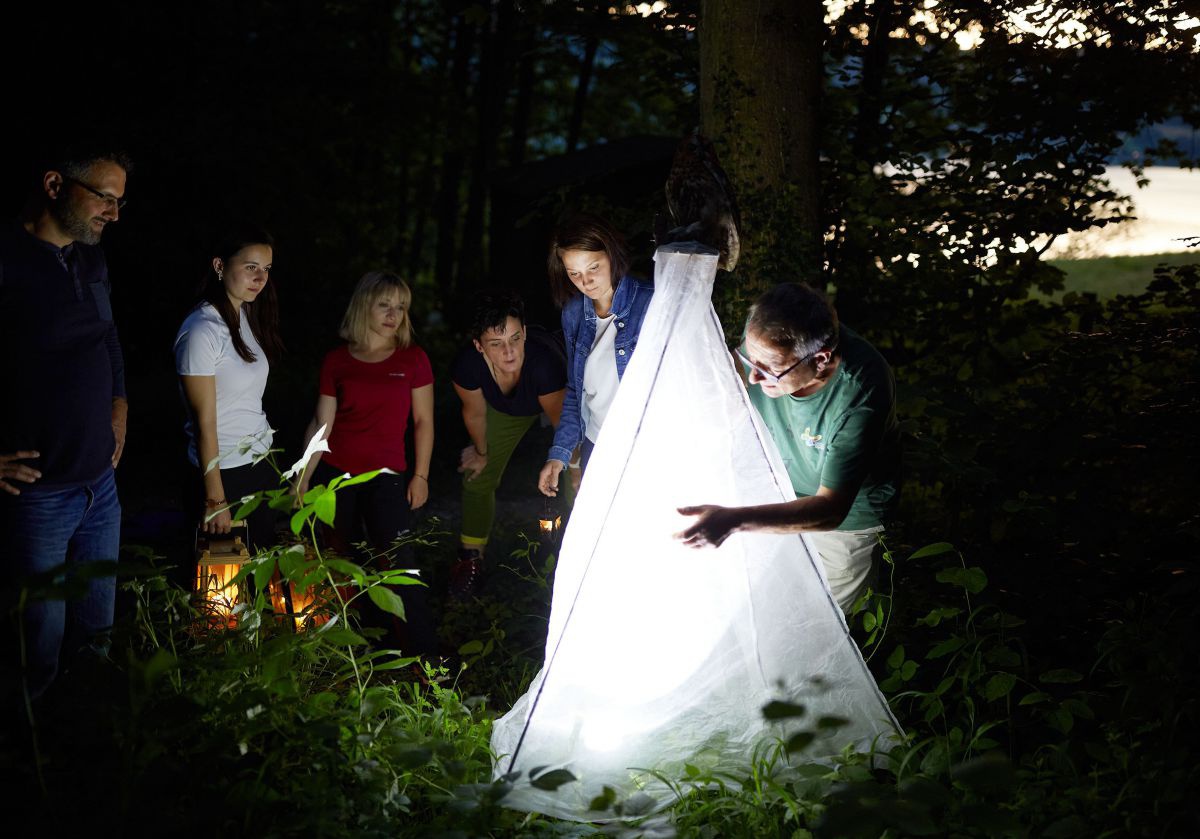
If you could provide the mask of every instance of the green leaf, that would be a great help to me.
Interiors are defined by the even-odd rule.
[[[862,624],[865,631],[870,632],[875,629],[878,623],[876,616],[873,612],[867,612],[863,614]]]
[[[612,787],[605,785],[602,790],[601,794],[593,798],[589,804],[588,811],[605,811],[611,808],[616,799],[616,792]]]
[[[988,581],[985,572],[978,567],[963,568],[962,567],[942,569],[934,577],[939,582],[948,583],[960,586],[973,594],[977,594],[985,589]]]
[[[483,649],[483,642],[477,639],[467,642],[458,648],[458,654],[463,655],[474,655],[480,653]]]
[[[886,662],[890,669],[898,669],[903,663],[905,659],[905,649],[903,645],[898,645],[889,656]]]
[[[231,518],[235,521],[240,521],[246,518],[260,506],[263,500],[263,495],[255,495],[251,500],[240,505]]]
[[[839,716],[829,715],[818,718],[817,723],[818,730],[835,730],[843,727],[849,724],[849,720]]]
[[[366,574],[363,568],[355,563],[334,557],[325,558],[325,563],[328,568],[352,579],[361,587],[365,586],[366,580]]]
[[[1073,698],[1069,698],[1062,701],[1061,706],[1076,717],[1090,720],[1095,718],[1095,712],[1084,702],[1078,699]]]
[[[955,551],[954,545],[946,542],[938,542],[920,548],[910,555],[909,560],[920,559],[939,555]]]
[[[904,663],[900,669],[900,675],[902,680],[909,681],[915,676],[918,666],[917,661],[909,660],[904,662]]]
[[[531,774],[531,784],[534,788],[547,791],[553,791],[563,785],[577,780],[575,776],[569,771],[565,769],[555,769],[532,778],[532,771]]]
[[[954,652],[961,648],[966,643],[965,639],[958,637],[952,637],[938,644],[926,654],[926,659],[936,659]]]
[[[254,568],[253,574],[254,582],[258,592],[265,591],[273,575],[275,568],[275,563],[270,559],[264,559],[253,562]]]
[[[1038,691],[1027,694],[1019,701],[1018,706],[1025,706],[1044,702],[1053,698],[1047,693]]]
[[[614,809],[619,815],[629,818],[633,818],[650,813],[656,807],[656,799],[643,792],[636,792],[630,796],[623,802],[618,803]]]
[[[774,720],[801,717],[806,713],[806,709],[804,705],[777,700],[770,702],[763,706],[762,713],[764,719]]]
[[[385,586],[381,585],[374,585],[367,590],[368,596],[374,604],[384,611],[401,618],[405,619],[405,605],[399,596]]]
[[[918,624],[923,624],[932,627],[939,625],[942,620],[954,617],[961,613],[961,609],[956,607],[944,607],[931,610],[926,616],[917,621]]]
[[[342,646],[357,646],[366,645],[366,640],[361,636],[351,630],[341,627],[336,627],[326,630],[317,632],[317,637],[330,644]]]
[[[383,470],[373,470],[345,479],[340,477],[331,480],[329,486],[331,490],[335,488],[341,489],[368,481],[376,477]]]
[[[336,506],[336,493],[330,491],[319,496],[314,503],[313,508],[318,519],[328,525],[332,526],[335,520]]]
[[[393,660],[372,665],[372,669],[376,671],[382,671],[402,669],[416,662],[420,661],[419,657],[413,656],[397,658]]]
[[[296,511],[292,516],[290,522],[290,529],[294,535],[299,535],[313,510],[312,506],[305,506]]]
[[[302,545],[293,545],[284,551],[279,555],[278,564],[281,572],[286,579],[294,579],[305,565],[305,553]]]
[[[1039,680],[1044,683],[1057,683],[1062,684],[1080,682],[1084,677],[1076,671],[1068,669],[1054,669],[1041,674]]]
[[[1007,696],[1012,690],[1016,683],[1016,676],[1009,673],[999,673],[994,675],[989,679],[984,688],[984,697],[989,701],[993,701]]]
[[[379,575],[379,580],[390,585],[427,585],[424,581],[413,575],[401,569],[396,569],[383,572]]]
[[[268,506],[272,509],[279,511],[291,509],[296,503],[294,496],[287,492],[282,492],[268,500]]]

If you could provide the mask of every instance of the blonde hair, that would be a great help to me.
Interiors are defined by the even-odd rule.
[[[394,292],[398,293],[400,306],[403,310],[395,335],[396,347],[405,349],[412,344],[414,336],[409,309],[412,299],[411,289],[400,277],[390,272],[372,271],[363,275],[357,283],[339,329],[339,336],[353,344],[366,344],[370,310],[382,298]]]

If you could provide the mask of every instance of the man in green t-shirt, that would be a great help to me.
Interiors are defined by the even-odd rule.
[[[750,396],[778,448],[798,499],[793,501],[746,507],[699,506],[680,508],[680,513],[699,517],[677,537],[693,547],[717,546],[735,532],[808,533],[821,558],[833,596],[847,613],[872,580],[879,536],[897,500],[899,484],[899,442],[894,379],[889,365],[867,341],[838,322],[836,312],[824,297],[804,283],[788,283],[769,290],[753,306],[747,321],[744,344],[737,352]]]

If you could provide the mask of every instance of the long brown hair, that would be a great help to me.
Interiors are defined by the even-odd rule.
[[[548,271],[552,296],[556,304],[561,307],[579,292],[567,275],[559,252],[566,250],[576,250],[605,253],[610,262],[613,288],[618,286],[630,266],[630,257],[624,236],[607,220],[591,214],[578,214],[560,223],[552,234],[548,256]]]
[[[248,324],[270,362],[274,362],[282,355],[284,348],[279,332],[279,310],[274,281],[269,279],[255,300],[243,304]],[[230,300],[216,271],[211,265],[211,260],[200,299],[214,306],[229,330],[235,351],[245,362],[254,363],[256,357],[241,336],[239,313]],[[250,225],[240,225],[228,231],[215,248],[212,257],[220,258],[225,265],[229,265],[236,254],[244,248],[255,245],[265,245],[274,249],[274,240],[266,230]]]

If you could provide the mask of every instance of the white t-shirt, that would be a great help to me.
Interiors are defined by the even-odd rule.
[[[215,308],[204,302],[185,319],[176,337],[174,348],[177,374],[193,376],[215,376],[218,449],[221,468],[226,469],[250,463],[254,456],[268,450],[274,435],[262,407],[262,398],[269,372],[269,362],[250,328],[244,310],[240,309],[240,332],[244,342],[256,359],[253,363],[246,362],[237,353],[227,326]],[[188,418],[185,428],[189,441],[189,458],[194,465],[204,467],[198,461],[196,418],[185,396]]]
[[[611,314],[606,317],[597,317],[597,328],[591,351],[586,361],[583,382],[582,415],[585,421],[585,434],[588,440],[596,442],[604,420],[615,396],[619,383],[615,353],[615,342],[618,331],[614,324],[615,315]]]

